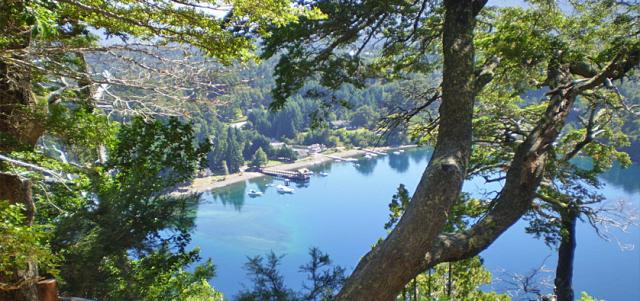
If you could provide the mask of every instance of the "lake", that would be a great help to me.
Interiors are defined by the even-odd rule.
[[[315,176],[303,187],[293,186],[295,194],[280,194],[270,185],[283,183],[271,177],[264,177],[232,185],[203,194],[203,201],[198,208],[192,246],[201,248],[202,258],[212,258],[216,266],[217,276],[210,283],[229,298],[251,285],[243,268],[248,256],[263,255],[271,251],[284,255],[281,270],[289,287],[299,288],[305,276],[298,273],[298,267],[308,261],[308,248],[317,247],[329,254],[335,263],[351,271],[376,240],[387,235],[383,227],[388,218],[388,205],[399,184],[405,184],[412,193],[426,167],[430,152],[425,149],[412,149],[398,155],[392,154],[368,160],[359,160],[359,166],[345,162],[331,162],[311,168],[315,172],[328,172],[328,177]],[[578,228],[574,283],[576,293],[587,291],[593,296],[611,301],[640,300],[640,253],[637,247],[623,252],[621,244],[640,245],[640,229],[634,228],[627,233],[612,231],[618,240],[608,241],[601,240],[589,225],[583,223]],[[553,251],[538,239],[524,233],[525,222],[521,221],[510,229],[482,254],[487,268],[493,273],[494,281],[492,288],[502,292],[510,289],[502,279],[518,274],[524,274],[543,265],[551,271],[540,274],[552,281],[556,258]],[[636,165],[626,170],[615,168],[602,177],[606,184],[603,191],[609,201],[630,200],[637,208],[640,202],[640,167]],[[465,183],[464,190],[473,194],[493,188],[475,180]],[[264,192],[263,196],[252,198],[247,195],[250,188]]]

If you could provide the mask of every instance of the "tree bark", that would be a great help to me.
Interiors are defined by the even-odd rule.
[[[443,68],[442,101],[440,108],[440,120],[438,136],[433,155],[407,209],[398,224],[386,239],[370,251],[360,262],[335,300],[355,301],[362,300],[372,301],[379,300],[384,301],[393,300],[410,280],[425,270],[419,266],[426,251],[430,249],[434,240],[441,232],[451,208],[461,191],[471,150],[472,122],[474,101],[476,93],[475,80],[473,36],[476,15],[487,2],[470,0],[460,1],[449,0],[444,2],[445,16],[443,35],[444,63]]]
[[[546,110],[537,125],[517,149],[506,175],[505,184],[493,206],[485,217],[479,221],[467,231],[440,235],[434,248],[426,254],[422,267],[426,269],[442,262],[455,261],[475,256],[485,249],[522,216],[529,208],[542,179],[544,166],[548,149],[558,136],[563,126],[577,95],[570,85],[571,79],[567,66],[561,65],[558,58],[549,67],[549,74],[548,78],[553,87],[565,87],[553,93]]]
[[[505,184],[494,204],[484,218],[479,221],[467,231],[456,233],[448,233],[440,235],[437,239],[432,249],[426,252],[421,268],[426,269],[442,262],[461,260],[475,256],[485,249],[529,210],[542,177],[548,149],[557,138],[577,96],[583,92],[597,87],[609,80],[621,79],[626,73],[640,63],[640,48],[634,49],[624,49],[604,68],[600,72],[585,80],[574,82],[571,75],[569,65],[562,63],[560,58],[553,59],[549,66],[548,85],[552,88],[551,97],[547,109],[537,125],[527,138],[517,149],[506,176]]]
[[[39,111],[31,89],[31,80],[29,72],[20,66],[16,66],[0,58],[0,151],[9,151],[22,148],[32,148],[43,133],[44,129],[36,113]]]
[[[440,125],[438,139],[432,158],[405,213],[396,227],[385,240],[375,247],[362,259],[335,300],[392,300],[412,277],[440,263],[465,259],[476,255],[485,249],[529,210],[543,176],[547,153],[553,143],[557,139],[577,96],[588,90],[596,88],[607,81],[619,79],[640,63],[640,48],[625,48],[604,68],[598,73],[591,73],[583,80],[573,81],[570,64],[562,62],[560,53],[550,62],[547,86],[551,87],[549,105],[537,125],[517,149],[506,175],[505,185],[483,219],[466,231],[455,233],[436,233],[441,230],[452,204],[459,194],[470,150],[470,124],[475,94],[470,87],[473,77],[468,72],[473,70],[473,49],[472,40],[475,17],[485,3],[481,1],[445,1],[445,17],[443,38],[444,58],[442,104],[440,108]],[[483,78],[480,72],[475,81],[476,86],[482,87]]]
[[[32,91],[31,70],[26,66],[15,64],[12,60],[26,61],[30,60],[25,53],[15,52],[6,56],[0,56],[0,151],[10,151],[22,148],[33,148],[44,130],[37,113],[39,109]],[[0,25],[5,27],[0,31],[3,35],[14,39],[4,48],[20,50],[28,48],[31,41],[31,32],[29,27],[23,25],[13,16],[6,19]],[[0,3],[0,10],[11,12],[24,11],[24,1],[17,0]]]
[[[558,258],[555,278],[554,282],[555,286],[555,293],[557,297],[557,301],[574,301],[574,292],[572,288],[572,281],[575,250],[577,245],[576,236],[576,225],[578,214],[571,208],[561,210],[562,237],[558,251]]]

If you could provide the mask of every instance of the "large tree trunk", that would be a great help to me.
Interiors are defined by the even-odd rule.
[[[484,217],[467,231],[456,233],[440,233],[452,204],[459,194],[470,149],[471,118],[475,94],[491,76],[481,73],[473,80],[473,51],[472,39],[475,16],[483,7],[485,1],[445,1],[443,90],[438,140],[431,160],[405,213],[396,227],[385,240],[375,247],[362,259],[335,300],[392,300],[412,277],[442,262],[454,261],[473,257],[485,249],[529,210],[543,176],[548,151],[561,132],[567,117],[578,95],[597,87],[610,80],[620,79],[630,70],[640,64],[640,48],[625,48],[606,66],[598,72],[586,74],[576,73],[587,78],[581,81],[573,81],[569,63],[563,62],[561,52],[550,62],[547,85],[552,88],[548,106],[537,125],[517,149],[506,176],[505,184],[498,197]]]
[[[445,233],[439,236],[431,249],[426,252],[421,268],[426,269],[439,263],[464,259],[477,255],[485,249],[529,210],[536,191],[543,176],[543,171],[549,149],[558,136],[563,126],[577,96],[610,80],[621,79],[628,71],[640,64],[640,49],[624,49],[609,64],[598,73],[584,74],[589,77],[584,81],[573,81],[569,68],[569,64],[562,63],[560,58],[553,59],[549,66],[548,83],[552,88],[551,97],[547,109],[532,132],[528,135],[526,140],[518,147],[506,176],[505,184],[493,206],[485,216],[467,231],[456,233]]]
[[[439,263],[464,259],[477,255],[485,249],[530,209],[531,203],[542,179],[548,149],[559,135],[562,128],[576,98],[576,93],[570,85],[571,79],[567,66],[560,63],[560,58],[556,58],[550,63],[548,81],[552,88],[560,87],[553,92],[546,111],[536,126],[516,151],[506,175],[505,183],[495,204],[485,216],[467,231],[440,235],[433,249],[425,255],[422,267],[426,269]]]
[[[448,0],[444,4],[446,9],[443,36],[444,59],[439,131],[433,155],[405,213],[390,235],[363,258],[335,300],[355,301],[362,300],[394,300],[408,282],[424,270],[419,267],[426,250],[429,250],[434,240],[441,232],[451,208],[459,196],[466,173],[466,169],[471,150],[473,108],[476,91],[475,85],[473,36],[476,15],[486,2],[469,0],[461,1]]]
[[[574,301],[574,292],[572,288],[573,267],[574,263],[575,249],[577,245],[576,238],[576,224],[578,216],[575,211],[570,208],[561,211],[562,237],[558,253],[558,258],[555,279],[555,293],[557,297],[557,301]]]

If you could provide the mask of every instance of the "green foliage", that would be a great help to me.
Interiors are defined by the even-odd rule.
[[[267,164],[268,160],[266,153],[261,149],[263,148],[258,148],[258,150],[254,153],[252,161],[252,165],[259,168],[264,166]]]
[[[263,110],[254,110],[248,115],[248,119],[252,122],[255,128],[260,134],[278,139],[285,138],[295,138],[296,134],[303,128],[303,119],[301,110],[298,104],[292,102],[292,103],[282,108],[282,110],[269,114]]]
[[[455,300],[509,301],[510,297],[506,294],[500,294],[491,291],[487,292],[480,289],[480,287],[491,283],[491,273],[484,268],[481,258],[477,256],[449,264],[439,264],[433,270],[421,274],[415,279],[418,292],[418,300],[434,301]],[[413,289],[412,282],[407,286],[407,290]],[[451,287],[451,291],[449,294],[449,287]]]
[[[240,133],[236,130],[230,127],[228,129],[226,147],[225,156],[225,160],[229,173],[235,173],[239,171],[240,167],[244,165],[244,158],[242,155],[242,150],[240,140]]]
[[[48,133],[67,145],[77,145],[93,151],[97,149],[100,145],[111,146],[115,143],[115,137],[117,132],[118,124],[108,120],[107,116],[93,113],[82,107],[76,108],[69,108],[61,104],[49,105],[49,114],[46,126]]]
[[[529,7],[511,7],[486,10],[482,18],[491,21],[491,31],[481,25],[476,35],[476,48],[481,57],[499,57],[500,61],[492,81],[479,95],[474,118],[474,138],[477,142],[474,146],[469,177],[481,176],[492,183],[503,178],[516,149],[539,122],[548,103],[547,89],[555,84],[547,80],[549,65],[556,59],[569,68],[575,82],[583,81],[611,62],[621,49],[637,51],[639,45],[637,39],[628,37],[628,32],[638,32],[638,23],[630,20],[638,17],[638,7],[621,7],[610,1],[578,1],[570,3],[576,12],[569,14],[547,1],[536,1]],[[537,237],[543,238],[548,245],[555,246],[563,235],[558,213],[571,210],[590,220],[598,213],[594,206],[603,200],[599,190],[602,186],[597,177],[613,166],[616,161],[623,166],[631,165],[631,158],[626,152],[634,135],[628,124],[636,118],[620,109],[628,99],[608,85],[597,87],[578,97],[573,111],[546,159],[544,178],[531,211],[526,217],[530,223],[527,231]]]
[[[282,145],[279,149],[275,150],[275,157],[279,159],[291,162],[292,162],[298,159],[296,151],[286,145]]]
[[[262,135],[256,133],[256,135],[252,138],[249,141],[245,142],[245,146],[243,152],[243,154],[246,160],[251,160],[258,149],[262,149],[268,157],[274,157],[274,151],[270,143],[269,139]]]
[[[372,128],[378,115],[385,115],[393,111],[371,111],[386,105],[410,110],[423,103],[405,103],[399,84],[372,80],[370,75],[399,78],[415,76],[409,72],[438,72],[439,52],[437,40],[441,33],[443,10],[436,6],[426,15],[415,3],[387,1],[322,1],[303,5],[281,0],[265,1],[227,1],[233,8],[221,19],[197,6],[217,6],[215,1],[184,2],[183,6],[169,0],[152,1],[154,5],[141,1],[67,0],[36,0],[28,1],[3,1],[0,5],[0,45],[3,62],[13,56],[13,49],[59,48],[32,54],[40,64],[32,76],[40,103],[51,103],[47,116],[41,116],[49,135],[42,140],[50,146],[44,151],[12,153],[13,157],[60,172],[68,181],[53,183],[23,168],[14,168],[37,182],[35,199],[41,209],[37,221],[56,224],[52,244],[55,251],[66,254],[62,269],[65,290],[89,297],[152,300],[158,299],[219,298],[205,283],[212,274],[206,266],[192,274],[184,272],[184,266],[196,262],[197,253],[186,251],[196,197],[176,197],[165,195],[177,184],[189,180],[206,152],[209,168],[220,173],[234,172],[261,148],[269,157],[278,156],[263,136],[242,133],[219,125],[216,115],[231,118],[246,114],[255,132],[269,137],[330,145],[348,144],[366,146],[376,141],[374,132],[319,129],[303,133],[314,124],[316,110],[325,120],[350,120],[354,125]],[[530,7],[484,10],[475,36],[478,62],[493,56],[502,58],[493,82],[478,96],[474,133],[475,144],[469,176],[501,177],[517,145],[535,125],[547,103],[544,94],[547,65],[555,53],[563,53],[563,63],[587,61],[593,67],[606,66],[620,49],[636,49],[640,43],[628,33],[638,33],[637,5],[622,8],[612,1],[572,2],[575,13],[565,14],[547,1],[532,1]],[[270,74],[261,78],[259,84],[231,88],[239,103],[218,110],[209,108],[198,111],[201,127],[197,133],[175,120],[147,123],[137,119],[129,126],[123,126],[116,138],[117,125],[79,100],[79,93],[63,92],[59,98],[44,99],[56,86],[49,84],[60,63],[73,70],[82,66],[79,54],[55,54],[55,50],[94,46],[97,39],[86,28],[99,28],[111,36],[162,45],[183,44],[194,46],[225,63],[253,58],[254,37],[265,36],[263,57],[279,56],[273,100],[267,93],[274,81]],[[553,184],[540,190],[540,199],[552,200],[535,205],[531,231],[557,239],[558,229],[548,217],[568,203],[584,208],[585,200],[597,201],[599,196],[583,193],[587,187],[599,187],[596,177],[617,161],[627,166],[630,158],[621,150],[631,142],[629,129],[635,120],[623,115],[624,100],[610,89],[595,89],[579,99],[577,117],[554,145],[545,172],[545,183]],[[455,207],[446,231],[465,229],[469,217],[476,217],[487,209],[487,203],[463,196]],[[593,120],[601,132],[578,153],[591,161],[588,167],[562,158],[588,136],[585,123],[590,111],[602,112]],[[391,205],[391,228],[409,202],[406,191]],[[105,145],[112,151],[107,166],[93,164],[96,148]],[[415,136],[431,140],[433,132],[421,124],[413,125]],[[406,143],[406,132],[394,129],[390,144]],[[67,164],[51,158],[56,147],[73,159]],[[242,74],[267,73],[271,65],[264,64]],[[478,298],[472,287],[462,285],[463,297]],[[326,109],[328,104],[340,103],[358,110]],[[364,41],[381,41],[381,48],[358,44]],[[283,109],[269,116],[264,108],[273,101],[272,108]],[[109,288],[101,281],[108,278],[118,285]],[[42,231],[35,226],[18,234]],[[214,145],[210,153],[206,145],[211,137]],[[330,93],[321,87],[341,88]],[[268,266],[276,266],[278,260],[269,260]],[[356,91],[366,82],[371,87]],[[34,234],[40,244],[45,237]],[[487,277],[474,273],[481,282]],[[278,28],[270,36],[267,28]],[[15,229],[14,220],[6,229]],[[418,120],[433,121],[430,116]]]
[[[194,146],[194,134],[192,128],[187,124],[183,124],[173,117],[165,124],[159,121],[148,123],[137,117],[130,125],[125,126],[119,131],[117,142],[111,151],[111,157],[107,168],[116,168],[116,179],[122,190],[144,188],[157,191],[191,179],[200,162],[211,147],[207,141]]]
[[[266,257],[258,256],[249,259],[245,266],[253,285],[252,289],[241,292],[235,299],[239,301],[260,301],[265,300],[288,301],[300,301],[304,300],[313,301],[327,301],[332,299],[344,283],[345,279],[345,270],[338,266],[331,267],[332,263],[328,255],[315,248],[310,248],[309,253],[311,259],[308,263],[300,267],[300,272],[306,273],[308,282],[304,283],[302,291],[295,291],[289,288],[285,285],[283,277],[277,269],[283,257],[271,252]]]
[[[11,205],[5,201],[0,201],[0,249],[0,290],[5,288],[23,284],[25,282],[37,281],[39,279],[27,279],[17,274],[18,271],[26,269],[29,264],[37,264],[41,270],[55,276],[59,274],[57,269],[60,257],[52,252],[48,243],[50,236],[51,225],[28,225],[24,213],[24,207],[20,205]],[[4,283],[9,279],[17,280],[14,283]]]
[[[214,291],[206,280],[214,277],[214,267],[210,261],[195,267],[194,272],[188,272],[183,269],[197,260],[197,251],[183,254],[174,254],[163,248],[140,259],[127,261],[127,275],[122,275],[120,263],[107,258],[102,266],[109,272],[105,280],[110,286],[105,290],[110,293],[109,300],[190,300],[223,301],[222,293]]]
[[[351,120],[351,125],[357,127],[362,127],[372,129],[375,125],[375,124],[379,117],[379,113],[375,111],[373,107],[366,105],[367,106],[362,106],[357,109],[354,113]]]
[[[397,189],[397,193],[393,195],[391,203],[389,205],[389,221],[383,227],[388,230],[393,228],[400,218],[409,204],[410,198],[408,190],[405,188],[404,184],[400,184]]]
[[[4,11],[0,24],[6,25],[16,35],[14,27],[30,28],[34,37],[44,40],[55,40],[65,29],[59,26],[67,24],[73,26],[81,23],[105,30],[108,34],[120,36],[124,39],[131,37],[163,45],[171,43],[180,43],[198,47],[207,54],[228,63],[235,59],[247,60],[254,57],[252,40],[254,36],[267,34],[266,28],[283,26],[291,22],[296,22],[299,17],[314,19],[321,19],[324,15],[316,9],[308,9],[304,6],[296,5],[287,0],[262,1],[258,5],[254,2],[243,0],[225,1],[232,9],[223,17],[214,15],[221,12],[221,3],[214,1],[189,1],[177,3],[169,0],[156,1],[152,6],[145,2],[90,0],[70,0],[60,1],[36,0],[34,1],[14,1],[3,5]],[[15,40],[15,36],[2,34],[1,47]]]
[[[508,295],[494,292],[486,292],[480,289],[482,285],[491,284],[491,274],[484,266],[482,260],[478,255],[471,258],[449,263],[441,263],[414,278],[405,288],[405,292],[409,291],[409,300],[474,300],[497,301],[510,300]],[[486,210],[485,205],[477,199],[473,199],[466,195],[462,195],[459,202],[454,205],[444,231],[448,232],[463,231],[468,227],[469,219],[478,217]],[[388,230],[393,228],[399,221],[408,206],[411,199],[409,193],[403,184],[400,184],[389,205],[389,221],[383,226]],[[399,296],[398,300],[406,300],[404,294]],[[411,299],[413,294],[418,299]]]
[[[191,179],[209,149],[209,136],[199,137],[200,145],[195,142],[196,135],[190,126],[173,119],[151,122],[136,119],[121,126],[109,118],[128,122],[114,111],[107,115],[96,107],[90,94],[94,78],[86,78],[91,72],[85,60],[99,39],[90,27],[111,38],[162,47],[177,44],[196,48],[223,63],[253,59],[254,39],[267,33],[266,28],[283,26],[301,16],[312,20],[324,17],[319,11],[287,0],[255,1],[155,1],[151,3],[143,1],[67,0],[20,0],[0,2],[0,66],[13,74],[3,74],[2,82],[18,79],[27,93],[31,84],[39,106],[33,119],[46,130],[41,149],[10,153],[12,157],[49,169],[52,179],[23,168],[1,164],[0,169],[25,174],[34,184],[34,198],[39,209],[36,222],[53,224],[47,237],[39,226],[21,228],[13,225],[14,220],[2,220],[3,251],[8,250],[3,243],[18,239],[23,242],[12,244],[26,257],[38,260],[42,273],[55,271],[48,261],[48,254],[64,254],[59,280],[62,290],[73,295],[99,299],[122,300],[218,300],[223,298],[205,282],[214,275],[211,263],[197,268],[193,273],[185,271],[186,267],[198,261],[197,251],[186,251],[198,196],[173,196],[168,194],[175,186]],[[236,170],[243,164],[241,139],[236,132],[225,135],[222,168]],[[141,90],[114,83],[111,93],[140,96]],[[110,158],[106,164],[96,163],[97,153],[106,147]],[[13,264],[24,265],[23,257],[3,254],[2,259],[12,260]],[[0,133],[3,144],[16,139]],[[9,219],[16,216],[12,208],[6,215]],[[49,241],[52,251],[45,246]]]
[[[245,161],[245,153],[248,142],[245,142],[246,139],[240,130],[220,125],[215,129],[215,133],[212,142],[212,150],[206,155],[206,164],[212,172],[219,174],[226,174],[238,172]]]
[[[585,292],[581,292],[581,295],[579,301],[603,301],[605,300],[600,300],[595,298],[591,296]]]
[[[55,251],[63,253],[66,257],[61,266],[62,289],[79,296],[115,300],[173,300],[178,296],[189,293],[200,294],[209,288],[203,284],[213,273],[210,263],[196,269],[197,274],[184,272],[185,267],[199,260],[198,252],[185,250],[190,241],[189,233],[193,227],[198,195],[175,196],[166,194],[172,187],[193,177],[198,162],[208,150],[205,144],[195,146],[193,131],[190,126],[171,119],[164,123],[159,121],[146,123],[139,119],[121,127],[107,163],[108,173],[99,168],[90,177],[90,185],[83,187],[91,196],[77,206],[64,206],[69,212],[58,216],[52,244]],[[210,289],[212,299],[218,295]]]
[[[22,1],[6,1],[0,4],[0,9],[2,9],[2,14],[0,14],[0,49],[24,43],[26,37],[24,32],[18,34],[18,31],[27,29],[27,32],[36,37],[49,38],[57,35],[57,25],[54,20],[58,17],[56,12],[51,10],[52,3],[45,0],[35,0],[31,1],[26,1],[27,5]]]

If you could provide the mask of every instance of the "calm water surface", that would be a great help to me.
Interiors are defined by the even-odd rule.
[[[232,297],[245,287],[250,288],[243,266],[249,256],[261,255],[271,251],[285,255],[281,269],[289,286],[299,288],[305,276],[298,273],[298,267],[308,260],[308,248],[317,247],[329,254],[335,262],[351,271],[376,240],[386,234],[383,226],[388,218],[388,204],[398,185],[405,184],[410,191],[414,190],[427,163],[429,152],[424,149],[413,149],[400,154],[359,161],[359,166],[342,162],[332,162],[312,168],[316,173],[322,171],[329,173],[327,177],[314,176],[305,187],[295,187],[295,194],[283,195],[268,185],[283,183],[269,176],[229,186],[203,195],[204,201],[198,209],[192,245],[200,247],[202,258],[213,258],[218,275],[211,283],[228,297]],[[584,224],[579,227],[575,272],[575,287],[577,291],[588,291],[591,295],[611,301],[640,300],[640,253],[637,247],[629,251],[622,251],[617,241],[608,242],[598,238],[590,227]],[[510,229],[482,254],[488,269],[494,273],[494,289],[501,291],[509,289],[500,279],[516,273],[523,274],[542,265],[552,270],[555,264],[554,252],[542,242],[524,233],[525,222],[520,222]],[[640,168],[636,165],[626,170],[615,169],[603,177],[607,184],[603,191],[609,200],[630,200],[637,207],[640,203]],[[640,231],[635,227],[628,233],[615,232],[621,243],[640,245]],[[484,186],[481,181],[469,181],[464,188],[466,192],[481,193],[492,188]],[[264,192],[263,197],[251,198],[246,194],[251,189]],[[541,275],[552,279],[553,272]]]

